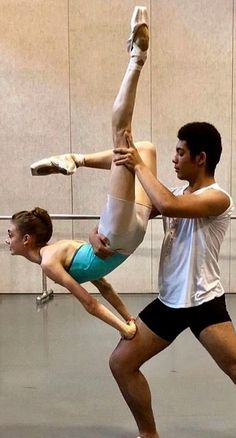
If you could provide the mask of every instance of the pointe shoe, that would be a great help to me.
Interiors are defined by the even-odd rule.
[[[136,6],[134,9],[131,20],[131,33],[127,43],[127,49],[129,53],[132,53],[132,50],[134,47],[135,42],[134,41],[136,34],[141,25],[146,25],[147,28],[148,26],[148,19],[147,8],[143,6]]]
[[[60,173],[66,175],[71,175],[75,173],[77,168],[76,164],[71,155],[72,154],[66,154],[62,155],[54,156],[47,158],[43,159],[39,161],[35,162],[30,166],[32,176],[43,176],[51,174],[56,174]]]

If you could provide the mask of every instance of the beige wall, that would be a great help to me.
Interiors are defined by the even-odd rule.
[[[1,129],[0,133],[1,155],[1,215],[9,215],[18,210],[31,208],[38,204],[53,213],[99,214],[104,200],[108,178],[107,172],[81,169],[75,177],[51,176],[47,178],[31,177],[29,167],[32,162],[45,156],[71,151],[91,152],[111,147],[111,107],[127,63],[125,44],[129,31],[129,22],[135,1],[125,0],[1,0],[0,27],[1,68],[0,81],[1,104],[0,111]],[[133,126],[135,140],[150,139],[158,146],[160,176],[167,185],[177,184],[171,163],[176,140],[176,132],[183,123],[195,120],[206,120],[216,125],[222,135],[224,152],[217,174],[220,184],[236,198],[236,121],[234,84],[236,80],[235,63],[234,6],[234,0],[150,0],[141,2],[148,7],[151,25],[151,46],[149,59],[142,73],[138,94]],[[151,292],[157,290],[157,275],[159,251],[162,235],[161,222],[156,220],[149,224],[148,232],[144,242],[134,255],[122,266],[109,276],[119,292]],[[10,256],[4,244],[7,227],[7,222],[0,221],[0,261],[1,265],[0,292],[41,292],[40,269],[23,259]],[[223,283],[227,291],[236,292],[236,221],[233,221],[222,248],[221,261]],[[56,221],[54,239],[77,237],[86,237],[94,222],[82,222]],[[53,286],[55,291],[63,291],[57,286]]]

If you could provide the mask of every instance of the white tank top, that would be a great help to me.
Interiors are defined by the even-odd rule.
[[[218,216],[199,218],[173,218],[163,217],[163,224],[165,234],[161,251],[159,270],[159,299],[168,306],[176,308],[185,307],[190,307],[199,305],[223,294],[224,290],[220,280],[220,272],[218,262],[220,247],[229,224],[231,215],[233,210],[233,202],[231,197],[216,183],[200,189],[192,193],[196,196],[209,189],[215,189],[224,192],[230,199],[230,205],[223,213]],[[187,186],[176,188],[170,191],[177,196],[183,194]]]

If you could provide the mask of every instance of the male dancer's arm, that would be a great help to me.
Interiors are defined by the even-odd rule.
[[[131,136],[126,140],[129,144],[129,148],[116,148],[113,153],[117,154],[113,161],[118,165],[126,165],[130,170],[134,171],[140,182],[144,188],[156,209],[163,215],[169,217],[193,218],[202,217],[217,216],[224,212],[228,207],[230,202],[228,196],[222,192],[217,190],[210,190],[196,196],[192,193],[188,193],[179,196],[175,196],[159,179],[154,176],[143,162],[139,154],[132,141]]]
[[[89,241],[91,244],[93,248],[95,255],[96,255],[102,259],[105,259],[109,257],[114,254],[114,252],[110,247],[109,245],[110,243],[108,238],[101,234],[98,234],[98,226],[97,226],[90,232],[89,237]]]

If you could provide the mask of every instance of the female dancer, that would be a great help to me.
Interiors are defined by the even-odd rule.
[[[113,255],[103,261],[95,255],[91,245],[85,242],[72,240],[62,240],[52,244],[48,244],[52,234],[52,223],[48,214],[44,209],[36,208],[31,211],[22,211],[13,215],[9,229],[7,242],[12,254],[23,256],[32,262],[40,264],[43,271],[50,279],[63,286],[76,296],[88,312],[104,321],[120,331],[121,335],[127,339],[131,339],[135,335],[136,329],[134,321],[123,303],[111,286],[103,277],[123,262],[137,247],[143,240],[151,210],[151,202],[133,174],[124,166],[117,167],[112,161],[112,150],[89,155],[73,154],[65,155],[35,163],[32,167],[41,174],[58,173],[58,166],[53,163],[54,159],[64,163],[59,168],[65,174],[65,165],[73,162],[75,166],[82,165],[89,167],[110,168],[110,180],[107,201],[101,215],[98,230],[109,240]],[[146,8],[136,7],[131,20],[131,35],[128,46],[131,57],[119,91],[113,106],[112,121],[114,148],[128,145],[127,139],[131,134],[131,124],[138,81],[141,69],[146,59],[149,39],[148,33]],[[90,295],[80,284],[87,281],[91,281],[108,301],[127,322],[122,321],[103,305]],[[156,169],[156,158],[154,146],[147,142],[141,142],[136,145],[144,161],[155,175]]]

